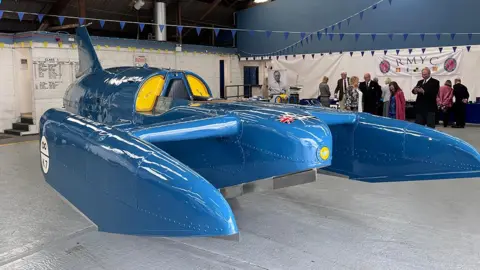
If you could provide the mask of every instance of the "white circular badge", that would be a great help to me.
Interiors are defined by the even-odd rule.
[[[48,143],[46,138],[44,137],[46,136],[42,136],[40,144],[41,159],[41,163],[42,169],[45,174],[48,173],[49,167],[49,156]]]

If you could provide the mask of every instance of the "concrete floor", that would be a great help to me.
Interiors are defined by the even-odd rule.
[[[261,194],[257,193],[246,195],[232,202],[241,234],[240,243],[211,238],[193,239],[140,237],[109,234],[96,231],[96,227],[71,208],[44,181],[39,168],[38,142],[26,142],[0,146],[0,269],[292,269],[480,269],[480,179],[466,179],[451,181],[433,181],[380,184],[370,184],[324,175],[315,183]],[[480,149],[480,128],[443,129],[447,132],[464,139]]]
[[[20,136],[12,135],[1,133],[0,134],[0,145],[13,144],[20,142],[24,142],[38,140],[39,136],[38,134],[34,135],[30,135]]]

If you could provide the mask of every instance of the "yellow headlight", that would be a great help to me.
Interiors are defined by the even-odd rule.
[[[330,151],[328,147],[322,147],[319,152],[320,158],[324,160],[327,160],[328,159],[330,155]]]

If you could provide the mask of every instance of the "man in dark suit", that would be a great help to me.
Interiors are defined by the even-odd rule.
[[[371,76],[368,72],[364,76],[365,81],[360,83],[359,86],[360,91],[363,93],[363,103],[364,101],[363,111],[374,115],[378,115],[378,108],[382,95],[382,91],[380,85],[376,82],[371,80]]]
[[[463,128],[465,127],[466,117],[466,105],[468,101],[469,97],[469,93],[467,87],[465,86],[461,83],[461,79],[457,78],[456,80],[455,78],[455,84],[453,87],[453,94],[455,98],[454,108],[455,116],[455,120],[456,124],[451,127],[456,128]]]
[[[350,78],[347,77],[347,73],[346,72],[342,72],[341,75],[341,80],[340,78],[337,82],[337,85],[335,89],[335,96],[339,95],[338,96],[338,100],[339,106],[341,110],[345,110],[345,103],[346,95],[345,95],[347,88],[350,84]]]
[[[415,106],[416,112],[416,118],[415,123],[422,125],[426,125],[431,128],[435,128],[435,119],[437,107],[436,99],[439,91],[440,85],[439,81],[431,77],[431,72],[429,68],[424,68],[422,71],[422,75],[423,79],[418,81],[416,87],[412,90],[412,94],[417,95]]]

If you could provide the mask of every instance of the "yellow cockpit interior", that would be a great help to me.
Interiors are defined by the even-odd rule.
[[[152,111],[155,104],[157,98],[161,93],[164,86],[165,80],[164,76],[160,75],[156,75],[146,80],[139,91],[136,101],[136,112],[147,112]]]
[[[206,86],[200,79],[195,76],[188,74],[190,75],[186,75],[186,78],[192,92],[193,96],[200,97],[210,97],[210,95]]]

